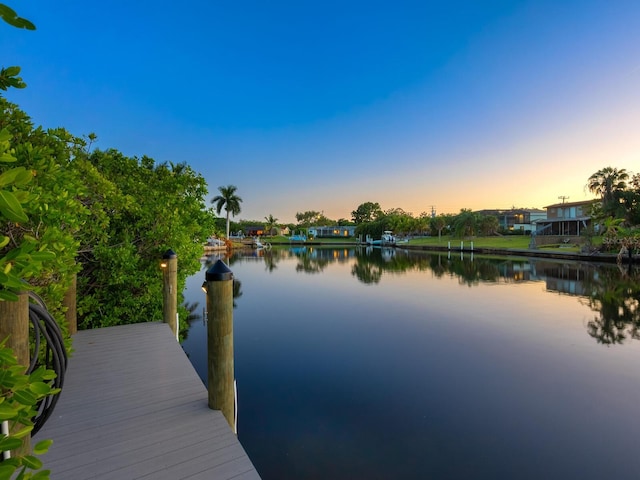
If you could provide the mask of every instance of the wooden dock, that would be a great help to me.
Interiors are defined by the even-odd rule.
[[[167,325],[162,323],[142,323],[77,332],[73,339],[74,353],[70,359],[61,396],[50,419],[32,440],[33,444],[42,439],[53,439],[53,444],[48,453],[41,457],[53,480],[116,479],[120,480],[139,479],[167,480],[188,479],[224,479],[245,480],[261,478],[221,412],[208,409],[208,392]]]

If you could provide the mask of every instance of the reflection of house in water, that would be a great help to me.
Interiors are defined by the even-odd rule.
[[[534,259],[522,262],[505,262],[498,267],[501,277],[513,282],[541,281],[545,282],[547,290],[574,295],[588,295],[588,283],[598,278],[597,269],[592,266],[583,264],[572,264]]]
[[[340,261],[355,257],[357,252],[352,248],[317,248],[309,247],[309,257],[314,259],[331,260],[336,261]]]
[[[515,281],[523,281],[532,280],[532,277],[535,277],[535,270],[534,265],[528,262],[523,262],[519,263],[514,263],[504,264],[504,268],[502,269],[501,274],[506,277],[510,278]]]
[[[545,262],[536,262],[537,277],[545,282],[547,290],[554,291],[565,294],[585,296],[589,294],[588,287],[589,283],[598,278],[598,273],[596,269],[588,267],[588,265]]]

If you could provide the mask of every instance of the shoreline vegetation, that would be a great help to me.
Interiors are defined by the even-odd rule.
[[[531,248],[531,237],[527,235],[502,236],[475,237],[462,239],[450,236],[436,237],[417,237],[408,239],[404,242],[396,244],[393,248],[417,251],[449,251],[480,254],[497,254],[511,256],[541,257],[583,261],[606,262],[618,262],[618,253],[602,253],[597,249],[602,243],[601,236],[593,239],[593,252],[583,252],[581,244],[577,240],[573,243],[541,245]],[[287,236],[263,236],[260,240],[264,243],[268,242],[271,246],[360,246],[356,238],[318,238],[301,242],[290,241]],[[233,249],[250,248],[250,243],[233,242]],[[636,254],[631,257],[633,263],[640,263],[640,255]],[[622,263],[629,263],[629,258],[626,254],[622,259]]]

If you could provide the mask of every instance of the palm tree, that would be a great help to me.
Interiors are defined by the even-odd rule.
[[[600,196],[602,200],[603,212],[608,215],[615,216],[620,205],[620,195],[627,187],[626,182],[629,176],[625,169],[618,169],[610,167],[606,167],[589,176],[587,187],[589,191]]]
[[[438,231],[438,238],[440,242],[441,237],[442,229],[443,231],[452,220],[447,216],[443,214],[431,218],[429,222],[431,227],[432,228]]]
[[[276,217],[275,219],[272,214],[269,214],[269,216],[264,218],[266,222],[265,227],[265,231],[269,232],[269,236],[271,236],[273,232],[272,232],[275,226],[276,228],[278,220]]]
[[[220,194],[212,198],[211,203],[215,205],[218,216],[224,207],[226,214],[226,237],[229,238],[230,222],[230,214],[234,216],[239,214],[241,211],[240,204],[243,200],[235,194],[237,187],[233,185],[229,185],[225,187],[222,186],[218,187]]]
[[[479,215],[468,209],[461,209],[460,213],[456,215],[453,221],[454,230],[457,236],[461,238],[475,236],[479,221]]]

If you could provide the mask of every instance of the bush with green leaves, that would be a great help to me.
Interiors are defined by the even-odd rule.
[[[25,367],[18,364],[12,349],[6,348],[4,340],[0,345],[0,390],[2,394],[0,398],[0,421],[9,423],[9,434],[0,433],[0,448],[2,452],[21,449],[23,445],[23,439],[31,434],[33,427],[32,420],[36,414],[38,402],[50,395],[59,393],[59,389],[52,388],[50,383],[56,376],[54,371],[40,367],[30,374],[24,374]],[[17,455],[3,460],[0,464],[0,480],[17,479],[49,479],[49,470],[42,470],[43,465],[41,460],[35,455],[45,454],[53,441],[44,439],[32,447],[32,453]]]
[[[9,426],[8,431],[0,433],[0,453],[22,448],[24,438],[30,435],[33,428],[32,420],[37,412],[36,407],[39,401],[50,395],[57,394],[60,390],[51,388],[50,381],[57,375],[53,371],[40,367],[30,374],[25,374],[25,365],[19,365],[13,351],[5,346],[7,339],[0,339],[0,414],[0,422],[7,422]],[[42,262],[52,258],[53,254],[41,248],[33,237],[25,236],[18,243],[8,235],[0,235],[0,243],[4,252],[0,260],[0,301],[17,301],[17,293],[25,289],[24,279],[34,275],[42,269]],[[32,178],[31,172],[21,166],[2,170],[0,174],[0,221],[9,226],[29,221],[23,206],[33,198],[26,188]],[[13,478],[20,479],[49,479],[49,470],[42,470],[42,462],[35,456],[46,452],[52,441],[44,440],[33,447],[33,453],[19,454],[4,460],[0,465],[0,480]],[[0,163],[11,164],[16,162],[15,152],[10,146],[11,134],[3,128],[0,132]]]

